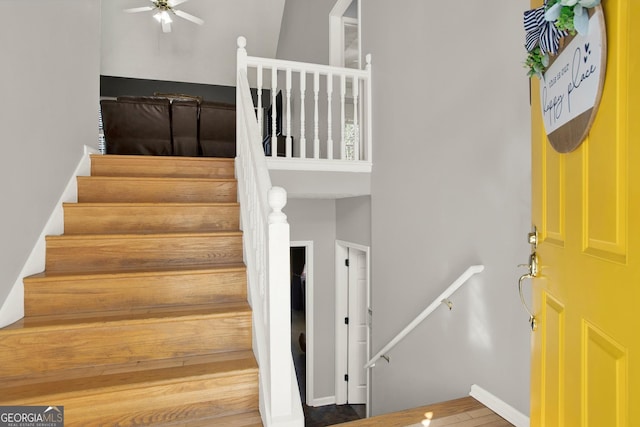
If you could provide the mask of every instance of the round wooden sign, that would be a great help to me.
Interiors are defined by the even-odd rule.
[[[557,55],[551,58],[551,62],[540,83],[540,93],[543,119],[548,139],[555,150],[561,153],[567,153],[576,149],[586,137],[596,116],[603,89],[606,71],[607,50],[605,21],[602,6],[600,5],[589,10],[589,34],[563,38],[561,47]]]

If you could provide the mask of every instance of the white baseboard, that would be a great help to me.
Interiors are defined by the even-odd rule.
[[[306,402],[308,406],[315,407],[331,405],[336,404],[336,397],[334,396],[328,396],[326,397],[313,399],[312,401]]]
[[[477,400],[499,415],[503,418],[517,427],[530,427],[530,419],[519,411],[497,397],[479,386],[474,384],[471,388],[469,395]]]
[[[50,235],[58,235],[64,233],[63,203],[70,202],[77,202],[77,191],[76,176],[90,176],[91,161],[90,163],[90,154],[100,154],[96,149],[85,145],[84,148],[84,153],[62,194],[43,229],[30,254],[5,301],[0,308],[0,328],[6,326],[19,320],[24,317],[24,291],[23,278],[43,271],[45,267],[45,259],[46,245],[45,236]]]

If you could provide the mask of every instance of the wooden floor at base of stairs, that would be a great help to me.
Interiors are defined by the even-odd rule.
[[[512,427],[512,424],[505,420],[472,397],[466,397],[450,401],[377,416],[361,420],[341,424],[337,426],[344,427],[420,427],[424,426],[433,427]],[[430,419],[429,423],[422,422]]]
[[[251,351],[239,352],[197,357],[192,360],[184,359],[182,364],[167,360],[167,366],[157,365],[150,369],[109,373],[101,372],[96,376],[85,376],[74,379],[58,379],[51,382],[0,388],[0,405],[47,405],[52,402],[65,407],[65,426],[116,426],[151,425],[155,426],[206,425],[250,426],[261,425],[255,411],[258,403],[257,365]]]

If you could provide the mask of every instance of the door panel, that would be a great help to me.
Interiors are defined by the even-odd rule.
[[[543,210],[544,215],[542,229],[549,243],[554,243],[560,246],[564,246],[565,231],[565,158],[557,155],[550,145],[543,145],[543,176],[545,181],[543,187],[544,191],[543,200],[544,205]]]
[[[348,373],[349,377],[348,388],[348,404],[366,404],[366,382],[367,376],[364,367],[367,361],[367,265],[365,252],[349,248],[349,306],[348,349],[349,353],[348,362]]]
[[[540,276],[533,280],[533,310],[538,320],[538,329],[532,334],[531,425],[553,427],[635,426],[640,420],[640,388],[640,318],[636,313],[640,297],[640,85],[640,49],[640,2],[636,0],[602,0],[606,23],[608,52],[606,80],[599,111],[588,137],[573,153],[557,154],[548,143],[540,115],[538,80],[532,80],[532,219],[539,228],[540,243],[537,250],[540,266]],[[542,1],[534,0],[532,6],[540,6]]]
[[[626,385],[627,369],[626,365],[627,361],[626,350],[597,328],[585,321],[583,325],[584,336],[583,361],[583,382],[585,386],[583,393],[583,405],[585,425],[622,425],[627,413],[627,392]]]
[[[563,379],[565,374],[564,369],[565,313],[564,306],[557,300],[547,293],[543,293],[543,298],[544,304],[541,318],[541,322],[542,345],[544,349],[543,378],[554,378]],[[546,426],[556,426],[560,427],[564,425],[563,418],[561,400],[564,393],[564,381],[559,381],[543,388],[544,394],[544,404],[545,412],[543,416]]]

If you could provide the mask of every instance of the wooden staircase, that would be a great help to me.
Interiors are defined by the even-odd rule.
[[[92,177],[78,177],[78,204],[64,204],[65,235],[47,237],[46,271],[25,279],[25,319],[0,330],[0,405],[41,405],[64,406],[65,426],[262,426],[258,405],[258,371],[252,350],[251,313],[248,303],[233,160],[228,159],[92,155]]]

